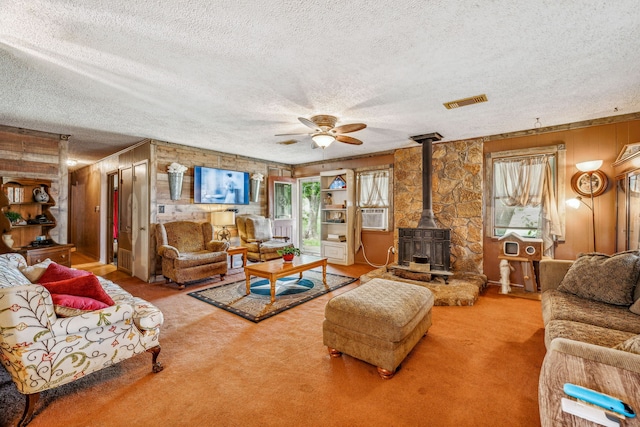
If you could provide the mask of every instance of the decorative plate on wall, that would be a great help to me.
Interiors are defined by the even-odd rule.
[[[608,179],[605,173],[599,170],[590,173],[588,172],[578,172],[574,174],[571,180],[571,188],[577,193],[582,196],[590,197],[592,189],[593,195],[595,197],[600,195],[606,191],[608,184]],[[588,178],[591,177],[591,180]]]

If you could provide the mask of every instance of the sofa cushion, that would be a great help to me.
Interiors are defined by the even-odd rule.
[[[219,262],[227,263],[227,252],[218,252],[200,251],[196,252],[182,253],[178,258],[174,260],[174,267],[182,269],[197,266]]]
[[[91,275],[91,273],[87,271],[70,268],[63,265],[58,264],[52,261],[47,267],[45,271],[38,280],[38,283],[42,283],[55,282],[76,277]]]
[[[632,252],[624,252],[612,255],[594,253],[581,255],[572,265],[557,289],[588,299],[617,305],[630,306],[633,302],[633,295],[640,271],[640,258],[637,251]]]
[[[15,252],[1,255],[0,258],[0,288],[5,288],[14,286],[31,284],[28,278],[20,272],[19,268],[23,268],[27,266],[23,256]]]
[[[613,305],[590,300],[557,290],[552,289],[544,292],[541,297],[542,313],[544,324],[546,325],[553,320],[571,320],[583,323],[632,333],[636,334],[640,334],[640,318],[626,307]]]
[[[640,335],[635,336],[628,339],[624,342],[616,346],[615,349],[629,352],[637,354],[640,354]]]
[[[205,250],[205,244],[202,224],[189,221],[177,221],[175,222],[163,224],[166,231],[166,244],[176,247],[181,253],[186,252],[193,252]]]
[[[252,238],[261,241],[267,241],[272,239],[272,232],[271,227],[272,225],[270,219],[268,218],[256,216],[252,216],[247,218],[245,222],[246,232],[246,236],[252,236]]]
[[[635,302],[629,309],[631,312],[637,315],[640,315],[640,299],[637,299]]]
[[[65,294],[51,294],[56,315],[60,317],[70,317],[82,314],[88,311],[93,311],[109,307],[108,305],[92,298],[78,296]]]
[[[45,259],[45,260],[33,265],[29,266],[20,266],[19,269],[22,273],[24,275],[29,279],[31,283],[38,283],[38,281],[47,269],[49,265],[54,262],[50,258]]]
[[[54,282],[40,283],[52,294],[65,294],[91,298],[102,302],[110,306],[115,304],[111,297],[103,289],[95,275],[91,274],[89,275],[81,276]]]
[[[635,335],[634,333],[626,332],[568,320],[554,320],[545,325],[545,345],[547,349],[550,348],[551,341],[556,338],[565,338],[588,343],[605,347],[612,348],[624,342]]]

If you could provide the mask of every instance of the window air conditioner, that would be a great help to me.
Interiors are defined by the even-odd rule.
[[[370,229],[387,230],[388,224],[387,216],[388,208],[361,208],[362,220],[362,229]]]

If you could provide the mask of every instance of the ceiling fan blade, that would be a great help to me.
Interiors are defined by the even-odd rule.
[[[282,145],[290,145],[298,143],[299,141],[295,139],[288,139],[290,140],[286,140],[277,142],[277,144]]]
[[[303,117],[298,117],[298,120],[306,126],[316,131],[320,131],[323,130],[319,128],[317,124],[310,120]]]
[[[356,145],[360,145],[364,143],[360,140],[349,136],[343,135],[337,135],[336,138],[337,141],[349,144]]]
[[[336,127],[333,130],[334,132],[339,134],[344,133],[348,133],[358,131],[363,129],[367,127],[367,125],[363,123],[354,123],[352,124],[347,124]]]

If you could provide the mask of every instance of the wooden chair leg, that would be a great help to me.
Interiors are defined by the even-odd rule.
[[[160,345],[159,345],[152,348],[145,350],[148,352],[152,354],[152,370],[155,374],[163,370],[164,368],[161,363],[157,361],[157,359],[161,350],[161,349]]]
[[[25,403],[25,408],[22,416],[18,423],[18,427],[22,427],[27,425],[31,419],[36,405],[40,397],[40,393],[35,393],[33,394],[29,394],[25,395],[26,400]]]

